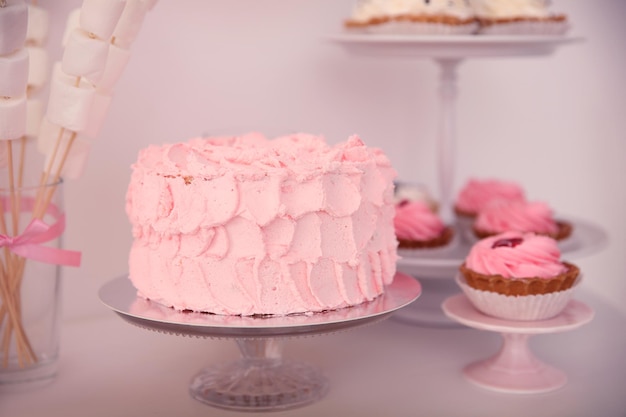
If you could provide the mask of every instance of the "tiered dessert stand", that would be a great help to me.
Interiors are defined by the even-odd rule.
[[[502,58],[550,55],[562,46],[582,41],[581,38],[561,36],[493,36],[470,35],[460,36],[406,36],[359,34],[342,34],[329,37],[330,42],[341,47],[350,54],[381,57],[402,57],[418,59],[432,59],[440,69],[439,86],[440,112],[439,118],[438,147],[438,182],[441,216],[447,224],[453,222],[452,197],[455,164],[457,75],[458,69],[463,60],[483,58]],[[449,296],[459,291],[454,279],[459,266],[467,254],[472,242],[460,235],[457,245],[448,250],[417,251],[404,251],[398,263],[398,270],[420,278],[424,289],[424,295],[420,302],[394,315],[394,319],[410,324],[441,327],[451,327],[458,326],[457,322],[449,319],[441,310],[441,303]],[[569,218],[574,224],[574,233],[562,246],[563,255],[570,259],[577,256],[587,255],[600,249],[607,241],[605,232],[594,224]]]
[[[246,411],[280,411],[305,406],[321,399],[328,391],[328,382],[320,371],[306,363],[284,360],[281,355],[283,343],[286,338],[325,334],[346,330],[380,321],[416,300],[421,295],[421,286],[418,281],[407,275],[398,272],[392,284],[387,287],[384,294],[372,301],[358,306],[308,315],[297,315],[258,317],[226,316],[191,312],[180,312],[136,296],[136,291],[127,276],[118,278],[104,285],[98,293],[102,302],[129,323],[153,331],[184,336],[235,339],[243,358],[233,363],[219,364],[202,370],[193,379],[189,388],[191,396],[205,404],[224,409]]]

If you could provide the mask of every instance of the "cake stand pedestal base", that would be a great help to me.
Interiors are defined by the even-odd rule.
[[[593,310],[584,303],[572,299],[561,314],[551,319],[532,321],[514,321],[496,318],[483,314],[474,307],[464,294],[458,294],[445,300],[441,306],[447,316],[467,326],[477,329],[498,332],[502,335],[503,342],[498,353],[490,358],[473,363],[465,367],[463,374],[470,382],[487,389],[500,392],[520,394],[544,393],[561,388],[567,383],[567,377],[565,373],[537,359],[529,348],[528,341],[532,335],[556,333],[575,329],[591,321],[594,315]]]
[[[470,381],[485,388],[501,392],[514,393],[540,393],[552,391],[563,387],[567,381],[567,377],[565,373],[553,367],[542,362],[535,357],[528,347],[529,335],[521,334],[501,333],[504,341],[499,353],[494,357],[468,365],[463,372],[466,378]]]
[[[194,377],[189,388],[191,396],[198,401],[217,408],[242,411],[279,411],[302,407],[318,401],[327,394],[329,387],[328,381],[317,369],[303,362],[286,361],[281,358],[282,340],[269,338],[271,339],[238,339],[237,343],[243,356],[239,361],[212,366],[204,369]]]

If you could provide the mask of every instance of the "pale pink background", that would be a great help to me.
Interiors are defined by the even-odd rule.
[[[351,0],[161,0],[148,16],[132,51],[132,58],[120,82],[101,137],[93,143],[93,151],[83,178],[66,184],[65,194],[68,217],[65,246],[83,250],[83,267],[65,270],[65,316],[70,319],[104,312],[96,293],[104,282],[126,273],[131,236],[124,210],[124,197],[132,163],[139,149],[153,143],[179,141],[204,133],[255,129],[274,132],[284,129],[323,133],[332,142],[343,140],[353,133],[359,133],[367,144],[384,148],[403,179],[423,182],[436,191],[436,141],[438,110],[437,67],[428,60],[356,58],[323,40],[326,35],[337,33],[352,4]],[[574,25],[571,35],[584,37],[586,42],[564,47],[551,57],[473,60],[465,62],[459,70],[458,135],[456,190],[469,176],[506,178],[522,183],[531,198],[548,201],[557,212],[592,221],[610,231],[610,246],[597,254],[576,261],[587,276],[584,285],[606,297],[607,301],[626,311],[626,186],[624,182],[626,168],[626,80],[626,2],[616,0],[575,1],[553,1],[553,8],[567,13]],[[51,11],[51,34],[47,45],[54,59],[61,57],[60,39],[68,11],[82,3],[78,0],[41,0],[39,4]]]

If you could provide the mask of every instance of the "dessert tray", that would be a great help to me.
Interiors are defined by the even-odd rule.
[[[190,393],[192,397],[206,404],[223,409],[247,411],[276,411],[302,407],[323,398],[328,391],[328,381],[317,369],[305,363],[281,359],[282,342],[286,338],[324,334],[351,329],[363,325],[376,323],[416,300],[421,295],[421,286],[418,280],[399,272],[391,285],[387,286],[384,294],[371,302],[353,307],[308,315],[303,314],[282,316],[260,317],[225,316],[192,312],[181,312],[136,296],[136,291],[126,276],[120,277],[105,284],[99,291],[101,301],[128,323],[150,330],[169,334],[210,338],[226,338],[235,339],[242,355],[241,359],[233,363],[219,364],[200,371],[191,382]]]
[[[420,302],[403,309],[393,316],[393,320],[412,325],[432,327],[460,327],[457,321],[452,320],[441,311],[441,304],[445,299],[458,292],[459,288],[454,281],[459,267],[465,258],[475,240],[466,236],[461,236],[455,244],[448,250],[418,251],[398,251],[401,258],[397,263],[398,271],[411,275],[420,279],[424,293]],[[558,216],[573,224],[573,232],[571,236],[559,243],[563,258],[570,261],[593,254],[603,249],[608,243],[608,234],[599,226],[589,221]]]
[[[456,275],[458,268],[465,258],[476,239],[465,236],[460,236],[456,244],[453,244],[449,250],[424,250],[420,251],[400,250],[398,254],[402,257],[397,263],[399,271],[421,278],[446,278],[451,279]],[[564,259],[570,260],[593,254],[604,248],[608,242],[608,235],[600,226],[585,220],[556,216],[564,219],[573,225],[573,232],[570,237],[558,243]]]
[[[341,46],[352,53],[398,56],[404,55],[414,57],[445,58],[469,58],[509,56],[547,55],[553,53],[560,46],[577,42],[581,42],[584,38],[564,36],[549,36],[511,35],[507,36],[483,35],[458,35],[454,36],[446,35],[433,36],[423,35],[387,35],[343,33],[329,36],[328,40]]]
[[[500,333],[503,339],[503,343],[498,353],[491,357],[468,365],[463,371],[464,376],[473,383],[487,389],[500,392],[526,394],[549,392],[565,386],[567,379],[566,373],[537,359],[527,345],[531,335],[548,334],[573,330],[591,321],[594,316],[593,310],[583,302],[576,300],[571,300],[562,313],[552,319],[533,321],[514,321],[495,318],[482,313],[475,308],[464,294],[458,294],[445,300],[441,306],[446,315],[462,324],[473,328]]]

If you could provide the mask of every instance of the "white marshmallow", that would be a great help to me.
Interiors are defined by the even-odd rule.
[[[44,106],[42,100],[36,99],[27,99],[27,105],[26,128],[26,136],[31,137],[37,137],[39,133],[40,128],[44,113]]]
[[[28,6],[21,0],[8,0],[5,7],[0,7],[0,56],[8,55],[23,47],[26,39],[28,16]]]
[[[109,48],[109,51],[104,71],[97,85],[98,90],[108,92],[112,91],[122,74],[130,58],[130,50],[111,44]]]
[[[8,146],[5,142],[0,142],[0,168],[4,168],[7,166],[8,162]]]
[[[127,0],[125,7],[113,34],[113,40],[115,44],[124,47],[128,49],[136,38],[141,28],[145,15],[148,10],[147,5],[143,0]]]
[[[158,0],[144,0],[145,3],[148,10],[152,10],[156,4]]]
[[[11,140],[20,138],[25,135],[26,129],[26,96],[24,92],[23,96],[12,98],[0,98],[0,140]]]
[[[28,79],[29,69],[29,54],[25,49],[21,49],[7,56],[0,56],[0,97],[17,97],[25,94]]]
[[[76,29],[80,28],[80,13],[82,9],[78,8],[71,11],[68,16],[62,40],[62,44],[65,48],[69,39],[71,33]]]
[[[80,177],[84,171],[84,170],[91,146],[89,142],[79,137],[75,137],[72,142],[68,153],[66,157],[60,172],[62,177],[65,179],[76,179]],[[62,161],[64,153],[69,143],[69,136],[64,136],[61,142],[52,166],[50,164],[53,154],[53,152],[46,153],[45,168],[52,167],[50,172],[55,173],[57,172]]]
[[[51,83],[50,93],[46,117],[52,122],[65,128],[76,132],[83,130],[87,123],[91,106],[95,92],[95,88],[89,85],[82,84],[78,86],[72,83],[67,74],[63,74],[59,71],[54,71]]]
[[[44,86],[48,80],[49,68],[49,62],[47,50],[37,46],[28,46],[26,49],[29,55],[28,82],[28,87],[33,90],[38,90]]]
[[[88,33],[82,30],[78,29],[71,33],[62,58],[62,69],[67,74],[78,77],[83,77],[94,83],[98,81],[101,76],[105,66],[109,47],[109,43],[99,39],[90,37]]]
[[[80,16],[80,27],[84,30],[95,35],[97,37],[108,42],[111,38],[117,24],[123,11],[125,4],[125,0],[83,0]]]
[[[90,139],[94,139],[98,137],[105,120],[112,100],[112,96],[97,92],[93,101],[87,124],[81,133]]]
[[[37,136],[37,148],[40,153],[46,155],[53,151],[53,146],[60,138],[62,127],[53,123],[49,121],[47,117],[43,117],[39,129]],[[72,132],[69,131],[64,131],[66,136]]]
[[[48,12],[44,9],[35,5],[29,4],[28,7],[28,19],[26,40],[28,44],[40,46],[45,43],[49,29],[49,23]]]

